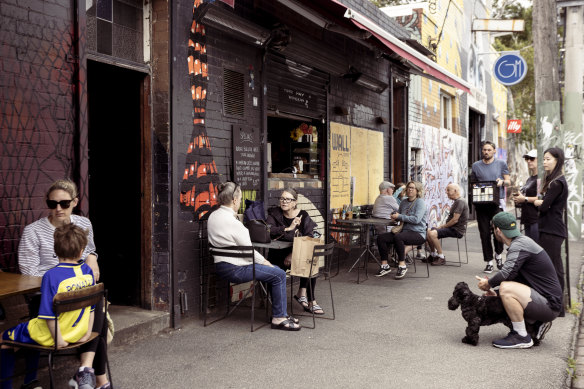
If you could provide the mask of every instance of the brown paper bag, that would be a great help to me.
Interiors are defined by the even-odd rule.
[[[313,238],[308,236],[294,237],[290,274],[294,276],[306,277],[310,277],[311,263],[313,255],[313,249],[315,246],[324,244],[322,239],[318,238]],[[315,257],[312,269],[312,276],[318,273],[319,266],[321,261],[318,261],[323,257]]]

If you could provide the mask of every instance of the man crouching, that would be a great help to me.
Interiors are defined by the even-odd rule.
[[[478,287],[492,295],[491,287],[500,286],[499,294],[504,307],[512,323],[513,329],[505,338],[493,341],[493,346],[500,348],[530,348],[533,344],[533,340],[526,330],[525,321],[534,322],[539,327],[536,337],[538,341],[542,339],[551,326],[551,322],[557,317],[560,311],[562,302],[562,291],[553,265],[547,253],[530,238],[520,234],[515,216],[507,212],[501,212],[494,216],[492,220],[494,234],[497,240],[508,246],[507,258],[501,270],[491,279],[478,277]]]

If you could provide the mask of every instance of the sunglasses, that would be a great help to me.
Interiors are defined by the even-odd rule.
[[[279,200],[280,202],[285,203],[289,203],[295,201],[295,199],[293,198],[280,197]]]
[[[58,205],[63,209],[68,209],[73,199],[69,200],[63,200],[59,201],[51,200],[46,200],[46,203],[49,209],[56,209]]]
[[[525,159],[524,157],[525,161],[533,161],[537,158],[533,157],[525,157]]]

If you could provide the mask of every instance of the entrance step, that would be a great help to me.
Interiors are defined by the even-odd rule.
[[[115,329],[115,333],[113,341],[110,347],[114,347],[129,344],[156,334],[161,331],[169,327],[170,323],[170,316],[168,312],[152,311],[130,306],[110,305],[109,310],[110,315],[114,323]]]

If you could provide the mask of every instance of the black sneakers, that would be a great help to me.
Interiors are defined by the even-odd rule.
[[[505,338],[493,341],[492,343],[494,347],[507,349],[516,348],[529,348],[533,346],[533,341],[529,334],[523,337],[519,335],[516,331],[512,330]]]
[[[536,335],[536,339],[542,341],[540,340],[544,339],[545,334],[548,332],[552,325],[552,322],[547,322],[545,323],[539,323],[539,326],[538,331]]]
[[[492,273],[493,269],[493,266],[487,263],[483,271],[483,272],[488,274]]]
[[[393,277],[396,279],[402,279],[405,275],[407,271],[407,267],[398,267],[398,269],[396,275]]]
[[[391,272],[391,269],[389,265],[387,264],[385,265],[381,265],[380,271],[376,274],[377,277],[381,277],[386,275],[387,274]]]
[[[498,269],[501,270],[503,266],[502,256],[500,254],[496,254],[495,258],[497,266]]]

